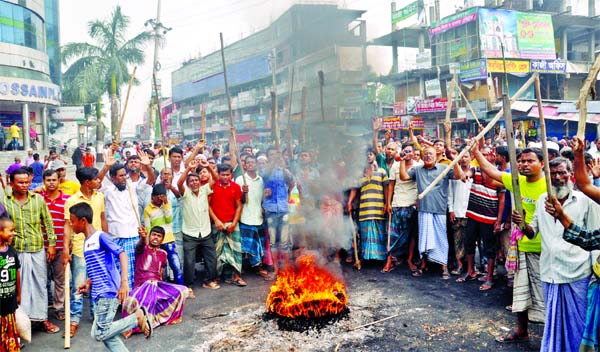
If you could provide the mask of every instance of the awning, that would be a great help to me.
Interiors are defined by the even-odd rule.
[[[554,106],[543,106],[542,109],[544,116],[544,118],[551,119],[554,117],[558,116],[558,108]],[[533,106],[529,112],[528,115],[530,117],[539,118],[539,113],[538,108],[537,106]]]
[[[575,102],[564,102],[566,103],[561,103],[558,108],[558,112],[561,113],[578,113],[578,110]],[[588,114],[600,114],[600,101],[589,101],[588,100],[587,105]]]
[[[579,113],[561,113],[554,117],[549,117],[549,119],[560,120],[575,121],[576,123],[579,119]],[[600,123],[600,114],[588,114],[587,117],[587,123],[598,124]]]
[[[511,104],[511,110],[522,111],[520,112],[525,112],[529,111],[532,107],[536,105],[538,103],[531,101],[520,101],[518,100]],[[501,109],[502,107],[502,101],[500,101],[496,103],[493,107],[497,109]]]

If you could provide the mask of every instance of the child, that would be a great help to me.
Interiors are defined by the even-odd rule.
[[[152,328],[149,317],[143,307],[137,310],[135,314],[116,322],[113,319],[120,303],[124,302],[129,292],[127,279],[128,267],[128,257],[122,248],[115,244],[110,235],[100,230],[96,230],[91,224],[93,219],[93,211],[88,203],[79,203],[70,207],[70,223],[74,233],[81,233],[85,234],[84,249],[84,256],[86,264],[88,277],[86,283],[80,286],[77,291],[78,294],[89,292],[91,287],[91,296],[94,303],[94,320],[91,334],[98,341],[102,341],[109,351],[128,351],[119,335],[137,326],[141,328],[147,339],[152,335]],[[117,272],[114,257],[118,256],[120,263],[121,275]]]
[[[179,285],[183,285],[183,272],[180,258],[177,252],[175,240],[172,229],[173,216],[173,212],[171,204],[167,198],[167,190],[165,184],[155,184],[152,190],[151,203],[144,209],[144,225],[147,231],[156,226],[161,226],[164,230],[164,239],[160,248],[166,252],[169,265],[173,273],[175,283]]]
[[[142,306],[148,314],[153,328],[163,325],[169,325],[181,322],[184,303],[189,294],[189,290],[185,286],[161,281],[163,270],[167,263],[167,252],[160,248],[166,233],[161,226],[156,226],[151,229],[149,239],[145,230],[142,226],[139,232],[140,238],[135,249],[136,257],[135,278],[134,288],[130,296],[123,305],[122,313],[124,318],[134,313]],[[140,332],[137,328],[125,334],[126,338],[134,332]]]
[[[14,223],[7,217],[0,217],[0,337],[0,352],[9,352],[20,351],[20,344],[18,338],[18,334],[15,317],[15,312],[20,302],[20,265],[17,252],[10,244],[15,234]]]

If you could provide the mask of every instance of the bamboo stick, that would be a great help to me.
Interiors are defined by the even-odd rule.
[[[476,114],[469,101],[465,95],[462,91],[462,90],[459,85],[458,88],[458,90],[462,98],[465,102],[467,107],[470,111],[479,127],[483,127],[478,119]]]
[[[512,187],[513,185],[512,193],[517,201],[513,205],[516,211],[523,217],[523,210],[522,206],[519,179],[519,173],[517,168],[516,147],[514,141],[514,130],[512,120],[511,102],[505,93],[503,96],[503,113],[505,122],[507,143],[509,158],[511,169]],[[523,218],[519,226],[520,230],[524,228],[524,220]]]
[[[65,326],[64,349],[70,349],[71,345],[71,340],[70,342],[71,337],[70,324],[71,324],[70,317],[70,299],[71,295],[70,282],[71,279],[70,264],[68,261],[64,270],[64,281],[65,279],[64,288],[64,303],[65,321],[64,319]]]
[[[592,85],[595,85],[598,74],[600,71],[600,55],[598,55],[580,91],[579,97],[576,106],[579,111],[579,118],[577,132],[577,136],[584,140],[585,138],[585,130],[587,119],[587,101]]]
[[[205,111],[206,107],[204,103],[201,106],[201,136],[202,140],[206,141],[205,132]]]
[[[421,199],[435,187],[448,173],[459,160],[468,152],[470,148],[464,148],[454,159],[442,173],[422,192],[418,195],[418,199]],[[497,122],[503,115],[503,109],[501,109],[491,121],[487,125],[477,136],[473,138],[472,143],[477,143],[488,131],[492,129]],[[534,74],[511,98],[511,102],[513,102],[525,92],[533,83],[535,76]]]
[[[542,147],[543,156],[544,160],[544,171],[547,190],[547,199],[551,199],[552,195],[551,178],[550,176],[549,161],[547,146],[547,136],[544,115],[542,107],[541,94],[541,90],[540,85],[539,76],[537,76],[534,83],[535,87],[536,97],[539,114],[539,123],[541,131]]]
[[[119,143],[121,134],[122,127],[124,120],[125,114],[127,109],[130,92],[132,86],[135,78],[135,74],[137,69],[137,66],[135,66],[130,79],[127,92],[126,97],[121,116],[119,121],[119,125],[115,135],[115,140],[118,144]]]

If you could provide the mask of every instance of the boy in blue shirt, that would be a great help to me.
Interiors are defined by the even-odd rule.
[[[70,222],[74,233],[81,233],[85,234],[84,251],[84,256],[87,268],[88,280],[78,288],[77,293],[85,293],[91,291],[91,296],[94,303],[94,322],[92,328],[92,336],[98,341],[102,341],[110,351],[128,351],[119,335],[139,325],[147,339],[152,335],[152,327],[148,316],[144,308],[139,309],[133,314],[123,319],[113,322],[114,317],[120,303],[124,302],[129,293],[128,276],[128,257],[122,248],[115,244],[110,235],[100,230],[94,229],[92,225],[93,211],[87,203],[80,203],[70,207]],[[113,255],[118,257],[120,262],[121,274],[117,272]]]

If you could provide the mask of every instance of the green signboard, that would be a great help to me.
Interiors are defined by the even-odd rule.
[[[415,15],[417,15],[418,11],[418,1],[414,1],[416,2],[411,3],[403,8],[392,12],[391,17],[393,30],[399,29],[399,23]]]

